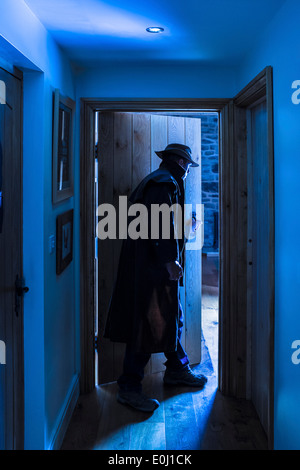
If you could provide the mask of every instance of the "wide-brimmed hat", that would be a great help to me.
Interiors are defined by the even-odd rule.
[[[167,157],[172,154],[173,155],[177,155],[185,159],[190,162],[192,167],[197,167],[200,165],[194,161],[191,156],[191,148],[185,145],[176,143],[173,143],[168,145],[167,146],[164,150],[160,151],[155,151],[159,158],[163,159]]]

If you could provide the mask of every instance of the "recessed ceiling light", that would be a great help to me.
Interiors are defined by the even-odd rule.
[[[147,32],[152,33],[159,33],[164,31],[164,28],[160,27],[148,27],[146,30]]]

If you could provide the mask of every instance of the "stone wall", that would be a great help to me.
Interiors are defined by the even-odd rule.
[[[219,191],[218,187],[219,183],[219,121],[217,113],[204,113],[200,115],[201,119],[201,131],[202,135],[201,140],[202,150],[202,202],[204,205],[204,241],[203,252],[218,252],[218,225],[219,201]],[[217,216],[215,218],[215,212]],[[217,224],[215,228],[215,223]]]

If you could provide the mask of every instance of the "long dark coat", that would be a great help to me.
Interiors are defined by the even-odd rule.
[[[170,239],[161,239],[161,233],[159,239],[140,239],[134,240],[128,237],[123,243],[120,256],[116,282],[110,304],[104,336],[115,342],[130,343],[132,348],[138,352],[150,353],[175,351],[177,347],[178,323],[182,313],[179,297],[179,282],[169,280],[169,274],[164,265],[168,262],[177,260],[183,265],[184,240],[174,237],[174,218],[170,216],[170,226],[171,234]],[[161,167],[143,180],[129,198],[130,203],[141,203],[147,206],[150,215],[150,204],[181,204],[183,210],[183,185],[179,184],[166,167]],[[151,229],[149,219],[149,234]]]

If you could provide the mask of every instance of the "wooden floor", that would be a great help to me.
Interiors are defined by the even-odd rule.
[[[80,397],[62,446],[62,450],[215,450],[252,450],[267,449],[267,440],[254,408],[250,402],[222,396],[217,389],[217,338],[218,324],[217,305],[216,264],[214,260],[206,259],[203,265],[203,281],[208,283],[203,285],[202,318],[203,337],[202,342],[202,362],[194,368],[208,376],[208,381],[203,391],[183,386],[167,387],[162,384],[163,372],[146,376],[143,383],[143,391],[148,395],[159,400],[162,405],[151,415],[139,412],[116,402],[117,384],[113,383],[96,388],[92,393]]]

